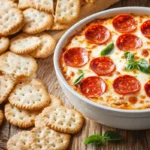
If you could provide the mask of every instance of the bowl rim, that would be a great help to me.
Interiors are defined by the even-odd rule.
[[[81,20],[75,24],[70,28],[66,31],[59,41],[55,49],[54,56],[53,58],[55,71],[57,75],[57,77],[63,84],[64,87],[68,89],[68,91],[72,93],[73,95],[77,97],[81,100],[91,105],[100,109],[102,109],[106,111],[110,111],[120,113],[128,113],[126,114],[133,113],[138,114],[150,113],[150,109],[136,110],[128,110],[116,108],[111,107],[102,105],[103,104],[98,104],[94,102],[83,96],[77,92],[73,89],[72,88],[67,82],[62,73],[59,64],[59,58],[60,52],[62,48],[61,48],[65,40],[69,38],[68,37],[75,29],[80,28],[78,27],[84,23],[87,24],[89,20],[93,19],[93,20],[99,17],[100,17],[106,13],[111,13],[117,12],[121,10],[125,10],[130,12],[128,13],[132,13],[132,11],[141,11],[139,10],[145,11],[149,11],[150,13],[150,8],[148,7],[140,7],[134,6],[132,7],[122,7],[114,8],[102,11],[89,16]]]

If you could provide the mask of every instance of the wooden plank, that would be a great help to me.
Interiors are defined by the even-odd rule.
[[[115,129],[101,125],[91,120],[86,118],[84,127],[83,128],[82,132],[79,133],[73,136],[70,145],[69,150],[150,150],[150,130],[140,131],[129,131],[117,129]],[[66,106],[72,107],[68,100],[62,91],[60,86],[57,80],[53,65],[53,56],[50,56],[50,57],[46,59],[42,59],[38,60],[39,67],[37,77],[43,80],[43,81],[48,89],[49,92],[53,94],[58,96],[63,101]],[[100,146],[90,145],[86,146],[83,144],[85,139],[90,135],[96,133],[102,134],[103,133],[108,130],[114,130],[121,134],[124,138],[124,141],[123,141],[119,143],[110,143],[105,145],[101,147]],[[6,144],[8,139],[13,135],[21,130],[19,128],[12,126],[6,122],[6,119],[3,124],[0,128],[0,150],[6,150]],[[148,0],[122,0],[116,4],[111,7],[112,8],[123,6],[150,6],[150,1]]]

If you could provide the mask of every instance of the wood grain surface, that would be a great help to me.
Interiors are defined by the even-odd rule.
[[[111,128],[97,123],[91,120],[87,119],[86,120],[82,132],[79,133],[73,136],[72,137],[70,145],[68,150],[150,150],[150,130],[136,131],[129,131]],[[71,108],[71,105],[66,97],[62,91],[62,90],[57,80],[54,69],[53,64],[53,56],[51,56],[46,59],[42,59],[38,60],[39,67],[38,72],[38,78],[42,79],[49,91],[51,93],[59,97],[63,101],[66,106],[70,106]],[[121,134],[124,138],[124,141],[123,141],[119,143],[110,143],[103,146],[99,146],[91,145],[85,146],[83,143],[86,138],[87,137],[92,134],[96,133],[101,134],[108,130],[114,130]],[[3,124],[0,128],[0,150],[6,150],[6,144],[9,138],[16,133],[22,129],[20,129],[11,125],[5,120]],[[145,6],[150,7],[150,0],[121,0],[121,1],[110,7],[113,8],[127,6]]]

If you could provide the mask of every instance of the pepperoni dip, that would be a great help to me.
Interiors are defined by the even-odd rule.
[[[131,14],[121,14],[112,18],[100,19],[95,20],[85,26],[82,30],[72,37],[66,46],[64,47],[63,52],[60,58],[60,65],[64,76],[69,85],[75,90],[79,93],[98,104],[116,108],[133,110],[138,109],[145,109],[150,108],[150,16],[138,16]]]

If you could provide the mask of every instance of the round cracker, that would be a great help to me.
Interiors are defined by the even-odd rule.
[[[49,127],[44,127],[42,128],[34,128],[32,131],[31,141],[32,145],[31,146],[33,150],[66,150],[68,148],[70,140],[70,135],[57,132],[53,130],[48,128]]]
[[[11,76],[6,75],[2,75],[1,77],[0,75],[0,104],[6,101],[8,96],[13,88],[15,84],[15,80],[10,77]]]
[[[0,10],[0,16],[3,16],[1,17],[0,18],[0,35],[3,36],[7,36],[13,33],[14,30],[16,30],[16,28],[20,27],[23,23],[24,17],[22,11],[17,8],[8,8],[10,9]]]
[[[48,94],[46,89],[43,84],[39,79],[34,79],[28,82],[18,84],[13,90],[10,95],[8,99],[10,103],[20,109],[30,110],[31,111],[36,110],[40,110],[49,105],[50,99],[49,94]]]
[[[4,117],[4,115],[2,110],[0,110],[0,125],[1,127]]]
[[[23,132],[19,132],[15,135],[10,138],[7,143],[7,149],[10,150],[30,150],[31,148],[31,142],[30,144],[32,132],[30,131],[21,131]]]
[[[25,34],[20,34],[14,38],[10,41],[10,51],[11,51],[18,54],[27,54],[35,50],[41,45],[41,41],[40,38],[36,37],[37,36],[32,36]]]
[[[9,39],[5,37],[1,37],[0,40],[0,53],[2,53],[8,49],[9,45]]]
[[[33,57],[36,58],[45,58],[51,55],[54,51],[55,45],[56,47],[56,42],[54,38],[48,34],[46,33],[42,33],[38,35],[36,35],[40,38],[41,42],[41,46],[36,49],[36,50],[29,54]]]
[[[0,71],[4,72],[4,74],[13,75],[15,78],[20,79],[18,78],[30,77],[36,73],[37,69],[37,65],[36,60],[32,57],[28,55],[18,55],[14,53],[10,52],[7,52],[3,54],[0,57]]]
[[[13,106],[9,103],[5,105],[5,116],[8,122],[15,126],[17,126],[21,128],[26,128],[34,126],[35,118],[39,113],[39,111],[34,111],[34,112],[18,109],[17,107]]]
[[[17,8],[17,4],[15,3],[11,0],[0,0],[0,7],[1,5],[0,10],[6,10],[7,8],[7,10],[11,8]]]
[[[25,11],[23,11],[25,19],[25,26],[23,28],[23,32],[30,34],[36,34],[46,30],[50,29],[53,24],[53,18],[52,14],[49,14],[45,12],[39,11],[35,9],[31,8],[26,9]]]
[[[71,134],[74,134],[80,131],[83,125],[84,119],[82,115],[77,111],[75,109],[71,109],[61,106],[54,109],[50,109],[48,110],[47,108],[47,112],[45,112],[42,116],[47,125],[48,126],[52,129],[53,129],[59,132]]]
[[[48,112],[50,108],[50,110],[55,109],[60,106],[62,105],[62,101],[55,96],[51,94],[49,94],[50,98],[50,105],[48,107],[44,108],[44,109],[41,114],[38,115],[35,119],[35,127],[45,127],[46,126],[46,122],[44,120],[42,116],[43,115],[47,112],[48,109]]]

